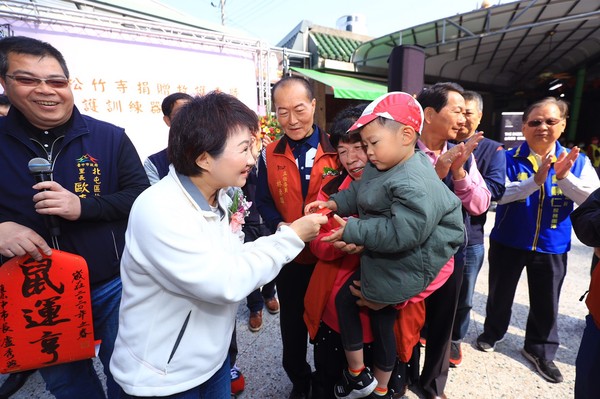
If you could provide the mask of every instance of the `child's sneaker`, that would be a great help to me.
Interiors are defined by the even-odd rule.
[[[235,366],[230,370],[231,376],[231,393],[234,397],[239,394],[244,390],[245,386],[245,380],[243,374],[237,366]]]
[[[450,350],[449,365],[450,367],[455,368],[459,366],[462,362],[463,357],[462,353],[461,344],[460,342],[452,341],[451,344]]]
[[[372,392],[368,397],[367,395],[366,399],[393,399],[394,397],[394,391],[390,389],[389,389],[385,395],[378,395],[374,392]],[[400,397],[405,395],[400,395],[402,396],[397,396]]]
[[[366,366],[357,377],[351,375],[347,368],[344,368],[341,381],[334,386],[334,394],[337,399],[354,399],[365,398],[374,391],[377,385],[377,381]]]

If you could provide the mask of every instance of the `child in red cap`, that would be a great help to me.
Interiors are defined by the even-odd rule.
[[[340,290],[336,298],[342,340],[349,368],[343,372],[343,378],[335,387],[335,395],[338,399],[373,398],[391,398],[393,394],[386,389],[394,365],[396,353],[393,327],[398,308],[408,301],[421,300],[446,280],[437,276],[443,274],[447,277],[452,270],[452,257],[464,239],[464,228],[460,201],[439,178],[426,156],[414,148],[423,123],[423,111],[418,102],[406,92],[390,92],[370,104],[349,131],[359,129],[370,163],[365,167],[362,180],[353,182],[348,189],[332,195],[328,201],[317,201],[307,205],[305,211],[310,213],[326,207],[339,214],[334,216],[340,225],[340,229],[323,240],[349,253],[361,253],[361,267]],[[368,306],[374,338],[373,351],[375,371],[373,376],[364,365],[362,348],[363,342],[358,307],[362,305]],[[345,222],[340,216],[358,214],[359,218],[350,217]]]

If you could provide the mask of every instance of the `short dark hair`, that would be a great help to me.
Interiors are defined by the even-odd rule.
[[[483,101],[482,97],[479,93],[472,91],[463,91],[462,95],[465,101],[472,101],[476,103],[477,107],[477,108],[481,113],[483,110]]]
[[[0,40],[0,77],[5,78],[9,67],[8,62],[8,55],[11,53],[38,56],[41,58],[46,57],[51,57],[57,60],[61,67],[66,78],[68,79],[70,75],[64,58],[61,52],[48,43],[30,37],[20,36],[12,36]]]
[[[167,150],[169,159],[178,173],[188,176],[194,176],[201,175],[203,171],[196,163],[196,159],[205,152],[217,159],[223,152],[228,138],[238,127],[247,128],[254,133],[258,131],[258,117],[252,110],[234,96],[219,92],[211,92],[203,96],[195,97],[181,108],[174,119],[169,132],[168,148]]]
[[[336,115],[331,125],[329,132],[330,136],[329,139],[334,148],[338,146],[340,142],[352,144],[361,140],[360,131],[346,132],[362,114],[368,103],[362,103],[360,104],[345,108]]]
[[[276,91],[279,87],[283,87],[295,82],[301,84],[305,88],[308,99],[312,101],[314,98],[314,93],[312,87],[307,79],[300,76],[285,76],[280,80],[273,85],[271,92],[271,97],[274,103],[275,99],[275,95]]]
[[[428,107],[432,108],[437,112],[439,112],[447,105],[449,92],[454,91],[462,95],[465,90],[459,84],[452,82],[438,82],[428,88],[424,88],[418,95],[416,99],[421,105],[423,109]]]
[[[10,106],[11,104],[11,103],[8,97],[4,94],[0,94],[0,106]]]
[[[556,105],[558,107],[562,119],[566,119],[568,116],[569,108],[568,103],[562,100],[551,97],[547,97],[533,103],[527,107],[523,114],[522,119],[523,123],[527,121],[529,116],[534,109],[547,105],[552,104]]]
[[[171,94],[164,98],[161,104],[161,108],[164,116],[171,117],[171,113],[176,102],[180,100],[184,100],[189,101],[193,99],[193,97],[186,93],[176,92]]]

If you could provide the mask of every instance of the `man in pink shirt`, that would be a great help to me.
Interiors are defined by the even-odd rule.
[[[481,133],[476,133],[468,142],[455,145],[447,141],[456,139],[458,132],[465,123],[464,111],[466,102],[462,96],[463,88],[458,84],[446,82],[436,84],[421,91],[416,98],[424,110],[424,123],[421,136],[417,143],[418,148],[427,154],[435,168],[438,175],[462,202],[465,225],[468,224],[469,215],[480,215],[489,208],[491,195],[476,165],[472,152],[483,137]],[[464,265],[464,251],[468,241],[465,234],[465,241],[455,256],[454,270],[448,281],[426,299],[426,312],[427,340],[424,364],[420,379],[420,384],[427,398],[446,398],[444,391],[449,371],[449,355],[454,315],[456,308],[461,285]]]

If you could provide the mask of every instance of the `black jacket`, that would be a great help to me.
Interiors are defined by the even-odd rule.
[[[50,243],[50,234],[41,215],[35,212],[33,200],[35,179],[29,172],[28,163],[32,158],[39,157],[46,158],[52,163],[54,180],[81,198],[81,217],[76,221],[70,221],[60,218],[59,249],[80,255],[88,262],[91,284],[103,282],[113,278],[119,274],[120,257],[124,247],[124,234],[130,209],[135,199],[149,184],[137,151],[123,129],[108,123],[83,115],[74,107],[73,116],[57,138],[51,151],[47,151],[41,144],[30,138],[31,126],[16,108],[12,106],[7,117],[0,118],[0,194],[0,222],[12,221],[33,229]],[[0,257],[0,264],[8,259]]]

